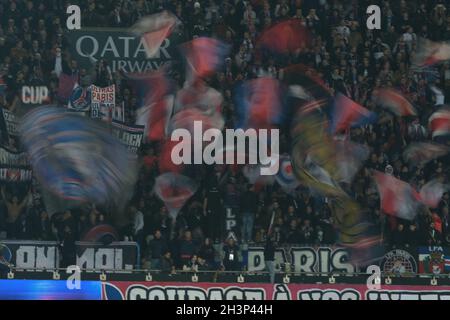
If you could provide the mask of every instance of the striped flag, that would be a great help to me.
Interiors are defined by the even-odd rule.
[[[187,64],[187,69],[186,73],[189,80],[188,82],[193,82],[197,79],[206,77],[211,75],[218,70],[223,63],[230,50],[230,46],[223,42],[214,38],[202,37],[198,37],[189,42],[182,44],[181,49],[185,56]]]
[[[450,131],[450,108],[446,107],[444,107],[433,113],[429,119],[429,126],[432,132],[432,137],[434,138],[439,136],[448,135]]]
[[[414,116],[418,114],[412,103],[407,100],[401,93],[393,89],[378,89],[373,92],[373,96],[375,100],[375,103],[391,111],[398,116]]]
[[[450,255],[444,255],[444,268],[446,272],[450,272]]]
[[[139,20],[136,24],[131,27],[131,32],[142,36],[148,50],[148,58],[155,58],[159,52],[159,50],[164,40],[169,37],[176,25],[180,22],[175,15],[167,11],[163,11],[163,12],[147,16]]]
[[[360,126],[374,122],[377,118],[376,114],[363,107],[349,98],[344,95],[339,93],[335,101],[335,104],[332,116],[332,125],[331,123],[332,132],[335,133],[345,131],[351,127],[355,127]]]

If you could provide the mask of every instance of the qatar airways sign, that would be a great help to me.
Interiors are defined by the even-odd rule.
[[[131,72],[142,73],[157,69],[166,63],[175,59],[176,46],[180,43],[175,35],[164,40],[156,54],[151,56],[150,51],[146,43],[142,37],[134,35],[123,29],[110,29],[96,28],[94,29],[85,29],[68,31],[67,36],[70,46],[70,50],[73,57],[77,60],[81,67],[88,68],[92,65],[92,57],[96,60],[103,59],[107,61],[113,72],[123,69],[126,72]]]

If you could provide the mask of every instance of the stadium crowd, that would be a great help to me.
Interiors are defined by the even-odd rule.
[[[175,13],[182,23],[183,37],[187,40],[197,36],[216,36],[233,46],[223,68],[208,82],[225,97],[222,109],[226,127],[233,127],[236,119],[232,96],[235,83],[267,74],[278,78],[280,69],[292,63],[301,63],[316,69],[332,92],[341,92],[371,110],[376,110],[370,96],[374,89],[385,86],[395,87],[411,100],[419,111],[419,117],[400,118],[387,111],[377,110],[380,116],[377,124],[351,129],[351,140],[370,146],[371,155],[355,178],[350,191],[382,235],[385,244],[394,247],[450,245],[449,195],[445,193],[438,208],[420,213],[414,221],[406,221],[380,213],[379,195],[370,175],[370,169],[388,172],[418,188],[431,179],[437,177],[448,183],[449,174],[448,157],[442,157],[423,166],[410,166],[402,157],[402,152],[410,142],[432,140],[427,125],[430,114],[449,97],[450,68],[448,63],[421,70],[412,69],[411,61],[419,37],[445,42],[450,36],[450,1],[429,0],[425,1],[386,0],[382,1],[308,0],[153,0],[123,0],[111,1],[88,0],[69,2],[82,6],[82,27],[129,27],[142,17],[165,9]],[[171,271],[175,267],[195,265],[200,269],[218,268],[214,243],[223,243],[223,266],[228,270],[240,269],[236,256],[242,243],[261,243],[265,241],[273,212],[272,236],[277,244],[333,245],[339,241],[327,199],[301,185],[293,194],[288,194],[276,183],[263,186],[251,186],[241,172],[217,167],[208,168],[208,178],[173,221],[163,203],[152,192],[154,180],[158,175],[158,165],[153,160],[159,153],[159,145],[149,144],[142,147],[143,164],[133,197],[126,210],[129,224],[118,227],[121,239],[135,240],[143,247],[144,259],[151,267]],[[48,85],[55,104],[59,74],[79,75],[81,83],[103,86],[115,83],[120,89],[117,95],[125,101],[127,122],[133,123],[137,106],[132,90],[118,73],[112,73],[107,61],[99,61],[93,70],[78,69],[77,63],[67,52],[68,44],[64,36],[67,0],[0,0],[0,75],[7,87],[0,96],[0,107],[13,110],[21,94],[20,89],[24,82]],[[0,208],[0,228],[4,239],[56,240],[67,243],[83,238],[84,233],[97,225],[111,222],[108,212],[94,206],[66,211],[49,217],[37,187],[34,183],[24,191],[12,185],[2,185],[2,200]],[[263,28],[287,18],[299,19],[315,35],[312,45],[288,60],[270,56],[261,57],[255,54],[255,42]],[[378,3],[382,9],[382,30],[368,30],[366,26],[366,7]],[[288,152],[287,137],[281,136],[281,151]],[[227,231],[229,217],[236,220]]]

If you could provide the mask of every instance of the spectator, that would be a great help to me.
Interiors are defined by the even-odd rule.
[[[254,224],[255,216],[257,212],[258,197],[254,191],[254,186],[248,186],[247,191],[243,194],[241,202],[242,218],[242,224],[243,228],[242,233],[242,241],[245,243],[249,241],[253,240],[253,228]]]
[[[180,253],[180,258],[182,266],[183,265],[187,265],[194,255],[196,251],[195,245],[194,244],[192,240],[192,235],[191,231],[188,230],[184,232],[184,238],[180,243],[180,247],[179,245],[180,250],[179,255]]]
[[[148,256],[150,257],[151,265],[152,270],[156,270],[160,268],[160,262],[162,257],[164,253],[168,251],[168,245],[166,239],[162,238],[162,235],[160,230],[156,230],[154,234],[154,238],[149,242],[148,247]]]
[[[267,239],[264,251],[264,258],[266,269],[269,273],[270,277],[270,283],[274,284],[275,280],[275,248],[274,243],[270,236],[268,236]]]
[[[216,264],[215,260],[216,252],[214,248],[210,238],[205,238],[204,242],[200,248],[198,252],[198,256],[205,260],[206,264],[210,266],[215,266]]]
[[[161,258],[161,260],[160,264],[162,272],[173,274],[175,273],[175,266],[171,257],[171,253],[170,251],[166,251]]]
[[[235,242],[235,240],[231,237],[229,237],[223,249],[224,256],[223,261],[223,266],[226,271],[240,271],[240,264],[238,255],[239,253],[239,247]]]

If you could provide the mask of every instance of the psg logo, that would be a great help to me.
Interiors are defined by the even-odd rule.
[[[77,86],[73,91],[71,96],[70,99],[70,108],[79,111],[84,111],[88,109],[91,103],[90,94],[87,89],[80,87],[82,86]]]

